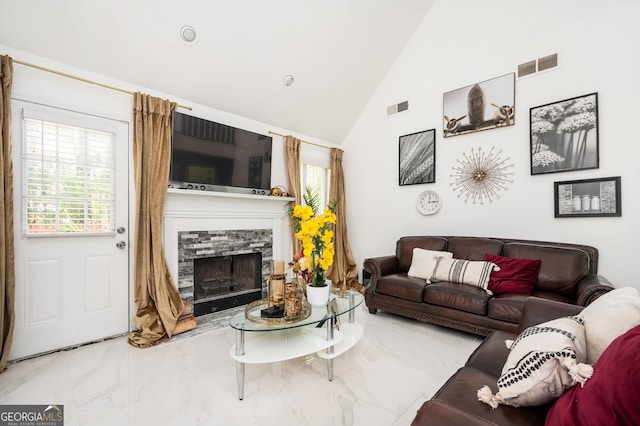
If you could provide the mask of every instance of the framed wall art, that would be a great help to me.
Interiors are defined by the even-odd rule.
[[[558,182],[554,182],[554,195],[555,217],[559,218],[564,217],[596,217],[621,216],[621,177],[614,177],[568,181]]]
[[[443,135],[445,138],[479,131],[514,125],[515,121],[515,72],[503,76],[471,85],[445,93],[443,97],[444,127]]]
[[[599,164],[598,119],[598,110],[597,93],[590,94],[531,108],[530,115],[531,175],[598,168]]]
[[[416,184],[431,183],[435,183],[435,129],[431,129],[402,136],[399,137],[399,186]]]

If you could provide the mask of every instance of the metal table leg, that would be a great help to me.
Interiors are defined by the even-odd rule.
[[[244,389],[245,367],[245,363],[236,360],[237,387],[238,391],[238,396],[239,400],[242,400],[244,396]],[[236,329],[236,356],[244,355],[244,330],[240,329]]]
[[[352,291],[349,294],[349,305],[350,309],[348,315],[348,322],[352,324],[355,322],[355,311],[354,307],[355,301],[355,295]]]
[[[334,332],[336,321],[335,315],[332,315],[327,323],[327,340],[331,342],[334,338]],[[333,356],[327,359],[328,376],[328,380],[331,381],[333,380],[334,361]],[[334,345],[327,347],[327,354],[334,354]]]

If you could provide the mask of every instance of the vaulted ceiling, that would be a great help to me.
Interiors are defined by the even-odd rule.
[[[0,44],[187,100],[308,136],[340,144],[435,0],[90,0],[23,1],[1,0]],[[185,26],[193,27],[197,38],[189,44],[181,39],[181,29]],[[285,88],[284,81],[289,73],[295,77],[293,86]]]

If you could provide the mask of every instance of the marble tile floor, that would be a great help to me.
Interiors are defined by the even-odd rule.
[[[235,342],[235,331],[225,324],[225,318],[218,319],[217,324],[200,324],[196,330],[176,336],[170,341],[153,348],[139,349],[130,346],[124,336],[72,349],[12,363],[0,376],[0,404],[64,404],[65,426],[86,425],[122,426],[172,425],[181,426],[204,425],[297,425],[375,425],[404,426],[410,424],[417,410],[465,361],[481,341],[480,337],[380,312],[372,316],[363,305],[357,309],[356,320],[365,324],[364,336],[355,346],[335,360],[333,382],[328,381],[326,361],[314,355],[271,364],[247,364],[244,401],[237,399],[235,362],[229,357],[229,349]]]

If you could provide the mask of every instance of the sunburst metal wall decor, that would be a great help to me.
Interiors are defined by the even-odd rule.
[[[496,151],[494,146],[487,154],[479,146],[477,150],[472,148],[470,153],[464,153],[463,158],[456,161],[450,176],[454,179],[450,184],[454,191],[458,193],[458,198],[464,198],[465,204],[470,200],[474,203],[484,204],[485,200],[492,202],[500,197],[499,192],[508,190],[507,185],[513,182],[512,176],[516,173],[510,171],[515,165],[509,162],[510,157],[502,158],[502,149]]]

